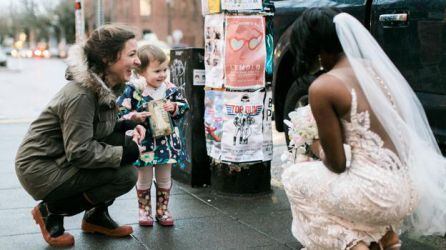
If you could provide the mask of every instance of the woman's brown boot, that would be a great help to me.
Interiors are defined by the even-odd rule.
[[[108,206],[110,206],[113,201],[102,203],[97,205],[93,208],[85,212],[83,219],[81,228],[84,232],[91,233],[98,233],[113,237],[122,237],[129,236],[133,231],[132,227],[128,225],[124,225],[120,226],[110,217],[108,210]]]
[[[45,203],[42,202],[35,207],[34,207],[32,211],[32,215],[35,221],[39,226],[43,237],[47,243],[51,246],[56,247],[66,247],[74,245],[74,237],[70,234],[64,232],[63,223],[63,216],[50,213]]]
[[[170,196],[170,192],[171,188],[167,189],[161,188],[159,188],[155,181],[156,193],[156,215],[155,217],[158,223],[163,226],[172,226],[174,225],[174,221],[168,209],[168,205]]]
[[[139,225],[142,226],[153,226],[153,218],[151,214],[151,196],[150,189],[142,190],[138,190],[137,188],[137,194],[139,209]]]

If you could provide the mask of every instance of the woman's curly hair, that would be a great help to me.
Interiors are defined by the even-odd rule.
[[[86,42],[84,46],[84,50],[87,58],[88,63],[88,67],[95,72],[100,74],[105,73],[106,68],[111,64],[115,62],[119,59],[119,55],[120,51],[124,48],[126,42],[131,39],[135,38],[135,33],[128,28],[124,26],[116,24],[102,26],[94,30]]]

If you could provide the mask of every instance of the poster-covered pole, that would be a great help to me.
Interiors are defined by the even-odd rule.
[[[270,0],[202,0],[202,11],[205,18],[204,36],[205,40],[205,106],[204,120],[206,135],[206,150],[211,159],[211,186],[219,192],[230,194],[258,194],[271,192],[271,167],[273,143],[271,125],[272,111],[271,90],[272,68],[272,17],[274,10]]]
[[[84,41],[85,35],[85,24],[83,6],[83,0],[75,0],[75,29],[76,39],[76,43],[81,43]]]

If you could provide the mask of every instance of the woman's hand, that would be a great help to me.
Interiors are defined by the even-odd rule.
[[[137,125],[134,130],[132,137],[133,141],[134,140],[139,146],[144,138],[145,138],[146,130],[142,125]]]
[[[144,112],[137,112],[132,115],[130,119],[138,123],[142,123],[146,121],[145,120],[151,115],[151,113],[146,111]]]
[[[166,103],[164,103],[163,107],[165,111],[172,112],[174,112],[176,109],[177,104],[174,102],[172,102],[168,100]]]

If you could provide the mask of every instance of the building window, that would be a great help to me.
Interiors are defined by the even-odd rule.
[[[150,16],[151,14],[151,0],[140,0],[140,16]]]

